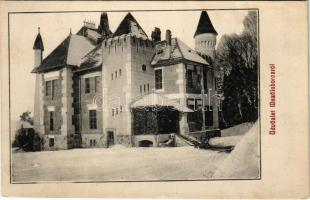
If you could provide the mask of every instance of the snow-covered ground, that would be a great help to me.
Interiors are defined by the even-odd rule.
[[[137,181],[162,180],[203,180],[217,177],[213,176],[224,163],[226,167],[230,157],[238,146],[230,154],[216,151],[196,149],[192,147],[160,148],[127,148],[117,145],[112,148],[106,149],[76,149],[60,151],[52,151],[25,153],[13,153],[13,160],[12,164],[13,176],[13,182],[30,182],[63,181]],[[229,136],[220,138],[214,138],[211,142],[215,144],[228,145],[235,145],[242,141],[242,134],[229,134]]]
[[[260,156],[259,151],[260,153],[259,136],[259,128],[258,123],[255,123],[246,133],[241,139],[239,143],[235,147],[234,149],[227,158],[225,158],[224,162],[217,168],[215,172],[212,176],[212,178],[221,179],[256,179],[260,178]]]

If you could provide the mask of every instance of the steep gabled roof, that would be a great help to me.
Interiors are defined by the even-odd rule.
[[[198,25],[197,26],[196,33],[195,31],[194,38],[197,35],[205,33],[212,33],[217,35],[217,33],[213,26],[211,21],[206,11],[202,11],[201,14]]]
[[[41,35],[40,34],[39,32],[35,40],[33,47],[33,49],[39,49],[43,51],[44,49],[44,47]]]
[[[116,30],[113,35],[113,37],[118,36],[120,36],[124,34],[130,34],[139,38],[148,39],[148,37],[147,35],[137,21],[131,14],[132,13],[128,13],[121,22]]]
[[[160,65],[164,65],[171,64],[183,61],[189,61],[202,64],[205,65],[209,65],[209,63],[205,60],[195,51],[189,47],[183,42],[180,39],[176,38],[172,38],[171,45],[170,47],[168,46],[166,41],[162,41],[162,42],[157,44],[156,48],[156,52],[157,52],[154,56],[151,62],[152,65],[156,65],[156,66]]]
[[[65,38],[65,40],[58,45],[42,62],[40,66],[34,69],[33,72],[41,72],[48,71],[67,65],[78,66],[83,56],[94,48],[94,46],[89,40],[82,36],[76,35],[72,35],[70,34],[69,36]]]

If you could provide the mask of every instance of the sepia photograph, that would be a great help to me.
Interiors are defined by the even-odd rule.
[[[11,152],[10,156],[11,184],[59,182],[120,182],[222,180],[261,180],[260,130],[259,47],[258,9],[197,9],[193,10],[149,11],[47,12],[11,13],[9,17],[10,128]]]

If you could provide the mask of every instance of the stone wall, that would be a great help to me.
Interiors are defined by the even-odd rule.
[[[56,71],[53,76],[48,75],[50,73],[44,74],[43,81],[43,93],[42,91],[44,104],[43,107],[43,115],[45,140],[44,147],[45,150],[50,150],[63,149],[67,147],[66,142],[63,141],[63,136],[59,136],[61,135],[61,127],[63,119],[61,111],[62,107],[62,78],[63,80],[61,71]],[[50,95],[51,96],[46,96],[46,85],[47,81],[54,81],[54,96]],[[50,130],[50,118],[49,114],[50,110],[54,112],[54,130]],[[55,146],[50,148],[49,143],[49,138],[55,138]]]
[[[80,115],[81,119],[80,126],[80,132],[82,136],[82,147],[90,147],[90,139],[96,140],[96,147],[104,147],[103,129],[102,108],[102,88],[101,71],[98,72],[92,72],[84,74],[79,77],[81,85],[81,90],[80,88],[81,94],[80,96],[81,100],[81,106]],[[89,110],[96,110],[97,124],[97,129],[90,129],[89,118]],[[85,92],[85,79],[88,78],[90,82],[90,92],[88,93]],[[94,82],[97,81],[97,83]]]
[[[150,62],[153,55],[153,43],[148,40],[142,40],[129,35],[119,37],[111,38],[107,40],[103,41],[103,65],[102,73],[103,81],[103,133],[107,139],[106,132],[109,130],[113,130],[114,134],[115,142],[127,146],[131,145],[132,124],[131,119],[130,105],[133,100],[142,95],[144,95],[151,91],[154,86],[154,78],[152,69],[150,65]],[[144,64],[145,66],[145,70],[141,69]],[[142,92],[140,92],[140,85],[142,88]],[[147,84],[149,88],[147,91]]]
[[[102,133],[98,134],[97,133],[94,133],[90,134],[83,134],[81,135],[82,139],[82,148],[99,148],[106,147],[106,140],[103,134]],[[91,140],[96,141],[95,144],[96,145],[92,145]]]
[[[67,149],[67,136],[61,135],[50,134],[48,135],[44,135],[44,150],[60,150]],[[50,139],[54,139],[54,146],[51,146],[49,145]]]
[[[164,88],[163,94],[179,93],[179,86],[177,85],[178,75],[177,71],[178,67],[177,66],[179,65],[169,65],[171,66],[166,66],[162,68],[163,70],[163,90]]]
[[[61,134],[62,134],[64,138],[70,137],[74,137],[73,136],[75,132],[75,128],[72,122],[73,114],[74,116],[73,99],[73,75],[71,67],[67,67],[62,69],[62,97],[61,101],[63,106],[62,105],[61,113],[63,117],[63,119],[61,127]],[[71,141],[70,144],[67,140],[67,147],[64,147],[64,149],[73,148],[73,145]]]
[[[44,74],[44,85],[43,89],[44,99],[43,97],[44,104],[43,108],[44,116],[44,138],[45,142],[44,145],[44,149],[49,150],[55,150],[72,148],[75,146],[72,140],[75,136],[75,128],[72,121],[72,117],[74,113],[73,104],[73,88],[72,71],[70,67],[66,67],[58,71],[50,72]],[[52,96],[52,90],[50,90],[50,95],[46,96],[46,81],[53,81],[53,82],[54,92]],[[49,112],[54,111],[54,130],[50,130],[50,117]],[[50,147],[50,141],[54,140],[54,145]]]
[[[138,147],[139,147],[141,141],[149,141],[153,143],[153,147],[158,147],[160,143],[161,143],[165,142],[169,140],[171,136],[171,134],[161,134],[157,135],[138,135],[132,136],[132,140],[133,146]]]

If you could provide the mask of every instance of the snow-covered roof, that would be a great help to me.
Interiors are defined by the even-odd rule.
[[[177,110],[181,112],[194,112],[186,106],[182,105],[176,101],[172,100],[165,96],[154,92],[155,93],[151,93],[144,96],[140,99],[135,101],[131,104],[131,108],[137,108],[142,109],[146,107],[158,107],[163,106],[172,107]]]
[[[149,38],[137,21],[131,14],[132,13],[128,13],[121,22],[116,30],[113,34],[113,37],[118,36],[124,35],[125,34],[129,34],[138,38],[147,39]]]
[[[209,63],[204,59],[194,50],[189,47],[183,42],[180,39],[176,38],[172,38],[170,47],[165,40],[161,42],[156,45],[156,53],[152,60],[151,64],[154,65],[163,65],[171,63],[178,62],[184,60],[191,61],[197,63],[199,63],[205,65],[209,65]]]
[[[30,122],[20,120],[19,123],[20,128],[22,128],[29,129],[34,127],[29,123]]]
[[[97,44],[98,41],[101,37],[101,35],[99,34],[97,29],[95,29],[88,27],[84,26],[75,34],[78,35],[83,36],[90,40],[94,45]]]
[[[76,35],[72,35],[68,51],[67,62],[68,65],[78,66],[80,64],[82,57],[83,57],[89,52],[96,47],[90,43],[85,37]]]
[[[89,68],[93,68],[100,67],[102,64],[102,43],[98,45],[86,55],[82,58],[81,63],[79,67],[80,69]]]
[[[91,43],[91,41],[83,36],[70,34],[65,40],[61,43],[42,61],[41,65],[33,70],[33,72],[40,72],[49,71],[67,65],[77,66],[80,64],[82,57],[96,47]]]

